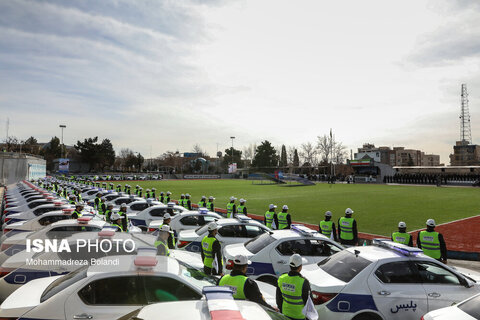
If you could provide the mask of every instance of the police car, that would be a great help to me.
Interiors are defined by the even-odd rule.
[[[288,263],[289,258],[295,253],[300,254],[304,260],[304,264],[312,264],[323,260],[330,256],[339,252],[344,249],[341,245],[316,231],[302,225],[292,224],[291,229],[277,230],[267,233],[261,235],[244,243],[240,243],[228,245],[224,248],[224,257],[227,263],[223,265],[227,273],[233,265],[233,257],[240,254],[247,256],[252,263],[248,266],[247,274],[253,278],[270,283],[276,284],[278,276],[290,270]]]
[[[71,252],[62,251],[58,252],[28,252],[25,250],[9,258],[1,265],[0,272],[0,301],[4,300],[13,292],[23,285],[35,279],[65,274],[75,270],[79,267],[74,264],[68,264],[70,260],[84,261],[85,259],[89,264],[92,258],[97,259],[108,256],[117,255],[135,255],[138,248],[153,246],[157,238],[151,235],[130,233],[123,233],[115,232],[115,228],[105,226],[100,232],[78,233],[66,238],[70,248],[73,248]],[[98,242],[103,250],[81,245],[77,247],[78,239],[83,243],[88,240],[92,243]],[[51,261],[55,261],[59,265],[52,265]],[[36,261],[32,264],[28,261]],[[66,265],[60,264],[62,261]]]
[[[216,222],[218,226],[218,233],[216,236],[217,239],[223,247],[230,244],[239,243],[243,243],[262,234],[271,232],[271,230],[261,223],[250,218],[240,215],[236,218],[227,218],[221,219]],[[208,224],[196,229],[188,230],[184,230],[178,233],[178,238],[176,244],[177,248],[183,248],[186,250],[194,252],[200,252],[201,248],[201,242],[206,235],[208,235]]]
[[[3,229],[3,234],[0,239],[0,243],[4,241],[5,239],[14,235],[15,234],[22,232],[36,231],[41,229],[46,226],[52,223],[63,220],[72,219],[71,215],[75,209],[73,208],[67,208],[61,210],[48,212],[29,220],[20,221],[10,224]]]
[[[212,287],[203,287],[204,299],[195,301],[167,302],[146,306],[127,315],[116,320],[136,320],[140,319],[147,320],[158,320],[160,315],[162,320],[177,320],[181,319],[196,320],[231,320],[235,319],[252,320],[288,320],[288,318],[279,313],[263,307],[256,303],[244,300],[233,300],[231,289],[223,286]]]
[[[320,319],[351,319],[358,320],[397,319],[401,320],[418,319],[429,311],[451,305],[480,292],[479,284],[472,279],[449,267],[423,254],[421,249],[409,247],[386,240],[375,240],[373,246],[353,247],[344,250],[316,264],[303,266],[302,275],[310,281],[314,303]]]
[[[475,320],[480,319],[480,293],[452,306],[439,309],[428,313],[421,318],[421,320],[449,320],[453,319],[458,320]]]
[[[185,230],[196,229],[204,225],[222,218],[222,216],[214,212],[210,212],[205,208],[201,208],[196,211],[185,211],[174,216],[171,216],[170,226],[173,231],[177,234],[181,231]],[[148,230],[150,232],[154,232],[158,231],[159,226],[163,224],[163,217],[159,220],[154,220],[150,222]]]
[[[60,221],[49,225],[42,229],[34,232],[30,232],[20,233],[6,239],[3,242],[0,247],[0,264],[4,262],[9,257],[21,251],[25,250],[26,246],[27,240],[40,239],[61,239],[70,236],[74,233],[79,232],[99,232],[106,224],[106,222],[102,220],[94,220],[92,216],[83,216],[80,218]]]
[[[149,207],[137,213],[128,214],[128,218],[134,226],[142,227],[146,230],[148,225],[153,221],[161,219],[162,221],[165,213],[169,212],[170,216],[173,217],[178,214],[189,211],[185,208],[174,204],[175,203],[170,203],[167,205],[161,203]]]
[[[151,199],[144,199],[140,200],[134,201],[128,204],[127,205],[127,214],[130,213],[137,213],[155,205],[164,205],[164,204],[158,201]]]
[[[98,259],[96,265],[82,267],[64,276],[43,278],[31,281],[12,293],[0,306],[0,318],[18,317],[20,319],[98,319],[111,320],[129,313],[145,305],[160,302],[198,300],[202,297],[202,287],[215,285],[215,279],[187,266],[183,266],[175,259],[163,256],[155,256],[156,248],[144,248],[135,256],[114,256]]]
[[[20,205],[17,206],[10,202],[6,204],[5,210],[4,211],[4,215],[12,214],[14,213],[18,213],[29,210],[33,209],[41,205],[48,204],[53,202],[54,198],[53,196],[48,194],[49,195],[44,195],[44,197],[39,199],[36,199],[30,202]]]
[[[6,228],[9,224],[20,221],[29,220],[48,212],[61,210],[66,208],[70,208],[75,207],[62,201],[54,201],[54,203],[44,204],[30,210],[18,213],[8,214],[2,217],[4,225],[2,225],[2,229]]]
[[[32,193],[29,193],[25,195],[18,195],[15,197],[6,197],[5,200],[6,205],[10,206],[11,207],[17,207],[25,205],[35,200],[40,200],[45,198],[43,194],[37,191],[33,191]]]

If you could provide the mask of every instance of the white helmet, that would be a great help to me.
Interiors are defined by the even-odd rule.
[[[163,218],[164,220],[169,219],[171,219],[171,217],[169,213],[168,212],[164,214]]]
[[[345,214],[353,214],[354,212],[351,208],[347,208],[345,211]]]
[[[115,220],[122,219],[123,217],[119,215],[119,214],[115,212],[116,213],[112,213],[110,217],[110,220]]]
[[[284,210],[288,210],[288,206],[287,205],[283,205],[282,209]]]
[[[126,208],[127,207],[126,203],[122,203],[121,206],[121,208]]]
[[[331,211],[326,211],[325,214],[326,217],[332,217],[332,215]]]
[[[209,223],[208,227],[208,231],[212,231],[218,229],[218,227],[216,223],[214,222],[210,222],[212,223]]]
[[[434,219],[429,219],[426,221],[426,225],[431,227],[435,227],[436,225],[436,224]]]
[[[242,199],[239,200],[240,203],[245,203],[246,201],[246,200],[242,198]]]
[[[233,201],[238,200],[233,196],[231,196],[230,199],[230,201]]]
[[[406,223],[402,221],[400,223],[399,221],[398,228],[406,228]]]

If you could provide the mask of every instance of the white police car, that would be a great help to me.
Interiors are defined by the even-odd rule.
[[[13,203],[9,202],[6,206],[4,212],[4,216],[9,214],[18,213],[33,209],[41,205],[53,203],[54,197],[51,195],[46,195],[42,198],[33,200],[33,201],[23,204],[18,206]]]
[[[29,220],[48,212],[60,210],[75,207],[62,201],[54,201],[54,203],[44,204],[32,209],[23,212],[10,214],[3,217],[4,224],[2,225],[2,229],[5,229],[10,224],[21,221]]]
[[[0,239],[0,243],[6,239],[18,233],[24,232],[35,231],[39,230],[52,223],[63,220],[72,219],[71,215],[75,209],[73,208],[69,208],[60,210],[48,212],[29,220],[20,221],[10,224],[3,229],[3,234]]]
[[[152,199],[144,199],[140,200],[134,201],[128,204],[127,205],[127,214],[132,213],[137,213],[155,205],[165,205],[160,202]]]
[[[388,240],[377,240],[373,246],[353,247],[344,250],[316,264],[304,266],[301,274],[310,281],[314,303],[318,312],[320,319],[352,319],[356,320],[399,319],[406,320],[419,318],[428,311],[452,305],[479,292],[480,286],[474,280],[443,264],[423,254],[421,250],[392,242]]]
[[[288,263],[289,258],[295,253],[300,254],[304,260],[304,264],[309,264],[319,262],[336,253],[344,249],[341,245],[316,231],[302,225],[292,224],[291,229],[277,230],[261,235],[244,243],[240,243],[228,245],[223,250],[225,261],[224,268],[227,273],[233,265],[233,257],[239,254],[245,255],[252,262],[248,267],[247,274],[253,278],[270,283],[276,284],[278,276],[290,270]]]
[[[140,319],[147,320],[158,320],[160,315],[162,320],[178,320],[182,319],[189,320],[220,320],[224,319],[263,320],[288,320],[288,318],[277,312],[265,308],[253,302],[242,300],[233,300],[231,289],[223,286],[211,287],[203,287],[204,299],[195,301],[167,302],[146,306],[127,315],[116,320],[136,320]]]
[[[109,320],[117,318],[148,304],[173,301],[198,300],[202,297],[202,287],[215,285],[215,279],[204,274],[192,268],[181,265],[178,261],[172,258],[163,256],[155,256],[156,248],[146,248],[138,251],[137,256],[113,256],[97,260],[96,265],[82,267],[64,276],[43,278],[31,281],[12,293],[0,306],[0,318],[19,317],[23,319],[98,319]]]
[[[134,226],[142,227],[146,230],[148,226],[152,221],[157,220],[163,220],[164,214],[168,212],[171,217],[184,212],[189,212],[186,208],[173,204],[175,203],[170,203],[167,205],[161,203],[149,207],[139,212],[135,213],[131,213],[127,215],[129,220]]]
[[[126,233],[115,232],[115,228],[107,226],[103,228],[100,232],[78,233],[74,234],[66,239],[72,251],[46,252],[42,251],[38,252],[24,250],[7,259],[1,266],[0,271],[0,301],[4,300],[13,292],[23,285],[35,279],[66,274],[77,269],[78,265],[68,262],[73,261],[86,261],[90,263],[91,259],[97,259],[108,256],[117,255],[133,255],[137,253],[137,248],[148,247],[153,247],[156,237],[144,234]],[[98,243],[98,247],[90,246],[86,246],[86,240],[93,244]],[[52,264],[53,261],[59,264]]]
[[[215,236],[223,247],[230,244],[239,243],[243,243],[262,234],[271,232],[271,230],[261,223],[248,217],[247,218],[241,215],[236,218],[227,218],[221,219],[216,222],[218,226],[218,234]],[[184,230],[178,233],[178,238],[176,244],[177,248],[183,248],[189,251],[196,252],[200,252],[201,248],[201,242],[206,235],[208,235],[208,224],[196,229],[188,230]]]
[[[439,309],[428,313],[421,318],[421,320],[449,320],[453,319],[458,320],[476,320],[480,319],[480,293],[452,306]]]
[[[26,246],[27,240],[42,239],[61,239],[70,236],[74,233],[81,232],[99,232],[106,224],[106,222],[102,220],[94,220],[92,216],[87,216],[85,215],[80,218],[60,221],[49,225],[42,229],[34,232],[28,232],[16,234],[4,240],[0,247],[0,264],[4,262],[9,257],[21,251],[25,250]]]
[[[223,218],[222,216],[214,212],[210,212],[205,208],[201,208],[196,211],[185,211],[174,216],[171,216],[170,226],[173,231],[177,234],[181,231],[185,230],[196,229],[209,223]],[[154,220],[150,222],[148,230],[150,232],[154,232],[158,231],[159,226],[163,224],[163,217],[159,220]]]

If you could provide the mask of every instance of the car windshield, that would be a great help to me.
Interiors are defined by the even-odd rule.
[[[40,299],[40,303],[45,301],[69,286],[78,281],[87,277],[87,273],[88,265],[86,265],[64,276],[59,278],[50,284],[45,290],[42,295]]]
[[[458,308],[472,317],[476,319],[480,319],[480,294],[479,294],[469,300],[462,303],[458,305]]]
[[[246,242],[244,245],[247,250],[254,254],[258,253],[261,250],[267,246],[275,241],[276,239],[272,237],[270,233],[265,233],[263,234],[258,236]]]
[[[195,230],[195,231],[197,235],[201,235],[207,232],[208,230],[208,224],[205,225],[200,227]]]
[[[187,264],[179,262],[180,264],[180,277],[185,280],[192,285],[196,287],[201,290],[204,286],[213,286],[217,285],[217,281],[214,277],[206,275],[204,272],[199,270],[192,267]]]
[[[323,260],[317,264],[321,269],[330,275],[340,280],[345,282],[349,282],[372,262],[346,250],[344,250]]]

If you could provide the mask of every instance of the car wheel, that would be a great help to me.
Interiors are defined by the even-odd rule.
[[[383,319],[379,316],[375,314],[369,313],[363,313],[365,314],[360,314],[354,317],[352,320],[381,320]]]

